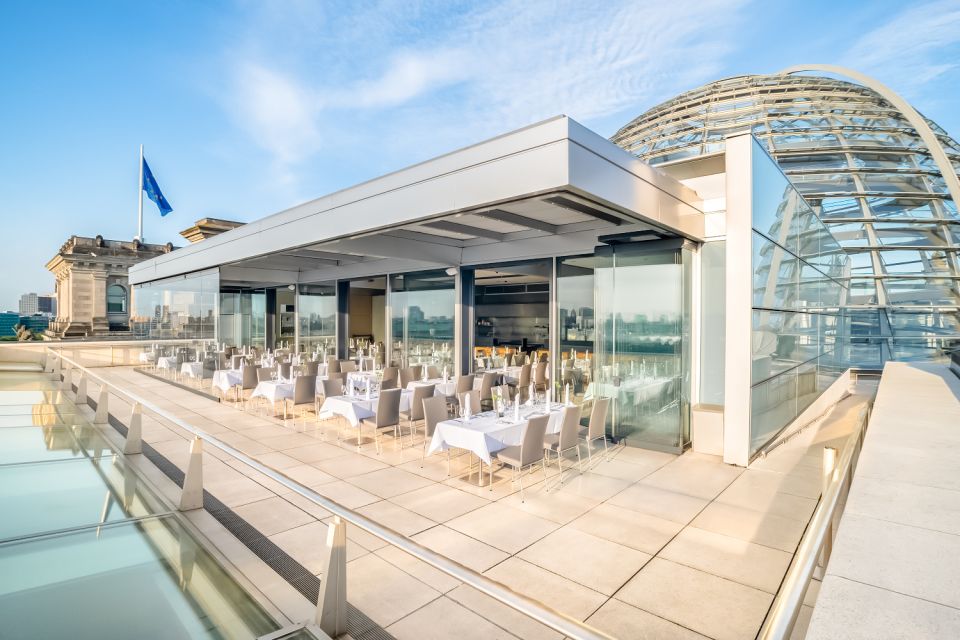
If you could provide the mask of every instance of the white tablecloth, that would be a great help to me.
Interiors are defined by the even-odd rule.
[[[181,366],[181,374],[196,378],[201,378],[203,371],[203,362],[184,362]]]
[[[378,400],[376,396],[371,396],[371,400],[366,400],[365,397],[333,396],[325,399],[320,411],[322,416],[339,415],[346,418],[352,426],[358,427],[362,419],[376,416],[376,408]],[[400,402],[400,411],[409,411],[412,393],[408,391],[402,391]]]
[[[157,369],[164,369],[175,370],[176,366],[177,360],[176,356],[167,356],[163,357],[159,357],[157,360]]]
[[[230,390],[234,386],[241,384],[242,380],[242,371],[239,369],[222,369],[214,372],[212,386],[226,392]]]
[[[154,363],[156,358],[156,354],[152,352],[143,352],[139,354],[139,363],[150,364]]]
[[[258,397],[262,397],[268,400],[272,403],[289,398],[293,398],[294,392],[294,382],[285,382],[271,380],[259,382],[250,397],[252,399]]]
[[[438,423],[428,453],[447,450],[452,447],[470,451],[489,465],[491,461],[491,454],[507,447],[521,444],[528,417],[542,415],[544,408],[542,404],[532,407],[521,407],[521,422],[513,422],[513,413],[508,409],[504,418],[497,418],[494,412],[486,412],[476,415],[466,422],[462,419],[449,420]],[[553,403],[546,433],[557,433],[561,425],[561,405]]]
[[[434,385],[435,389],[434,394],[436,396],[448,397],[454,395],[456,387],[456,383],[453,379],[444,382],[442,378],[430,379],[426,381],[419,380],[409,382],[407,388],[408,390],[412,391],[421,386]]]

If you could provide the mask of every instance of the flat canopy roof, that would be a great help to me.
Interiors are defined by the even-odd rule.
[[[275,214],[131,267],[129,281],[134,284],[220,267],[222,282],[283,284],[318,281],[574,253],[592,249],[601,235],[622,235],[653,239],[675,235],[702,241],[705,223],[697,193],[644,163],[606,139],[565,116],[559,116],[331,194]]]

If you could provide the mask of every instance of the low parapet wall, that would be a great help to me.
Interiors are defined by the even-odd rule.
[[[943,364],[890,362],[885,367],[851,489],[807,635],[808,640],[843,638],[960,638],[960,430],[960,379]]]

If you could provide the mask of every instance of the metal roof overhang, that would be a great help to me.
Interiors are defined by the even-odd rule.
[[[218,267],[222,283],[270,285],[320,281],[592,251],[600,236],[627,233],[652,238],[679,236],[702,241],[705,222],[696,193],[565,116],[559,116],[303,204],[131,267],[129,281],[136,284]]]

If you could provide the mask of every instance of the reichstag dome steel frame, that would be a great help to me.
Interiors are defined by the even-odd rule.
[[[848,69],[810,64],[770,75],[739,76],[710,83],[652,108],[619,130],[611,140],[654,166],[722,152],[726,135],[749,130],[767,148],[850,256],[852,267],[843,334],[843,357],[850,366],[878,367],[888,360],[938,359],[960,344],[960,216],[956,205],[960,198],[960,145],[941,128],[923,117],[886,86]],[[794,74],[801,71],[817,71],[846,76],[861,84],[826,77]]]

